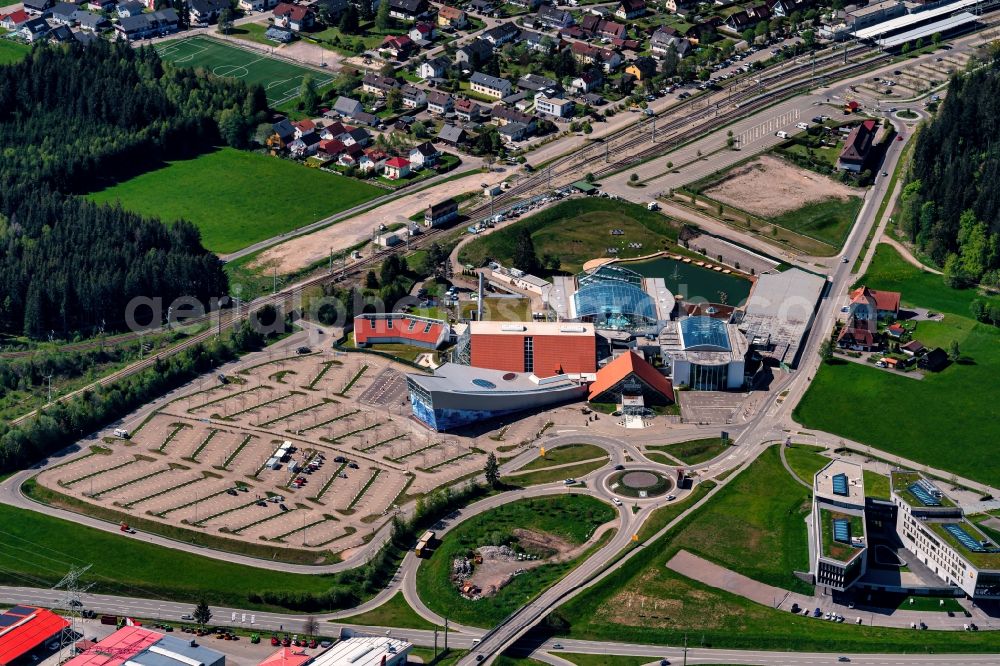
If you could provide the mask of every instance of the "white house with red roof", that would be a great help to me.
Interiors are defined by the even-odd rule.
[[[401,157],[395,157],[388,159],[385,163],[384,176],[391,180],[396,180],[404,178],[410,175],[411,167],[409,160]]]
[[[0,26],[9,31],[13,31],[20,27],[24,23],[28,21],[31,17],[22,9],[20,9],[7,14],[0,16]]]
[[[288,3],[280,3],[273,9],[274,24],[298,32],[312,27],[315,23],[315,14],[312,9],[300,5],[296,5]]]

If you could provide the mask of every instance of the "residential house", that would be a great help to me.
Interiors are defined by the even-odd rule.
[[[942,348],[937,347],[932,350],[924,354],[918,361],[918,367],[927,370],[934,372],[939,372],[947,367],[950,362],[948,355]]]
[[[875,290],[864,287],[860,287],[850,292],[850,316],[867,320],[887,320],[894,321],[898,319],[901,296],[899,292]]]
[[[620,66],[622,61],[621,56],[617,52],[580,42],[574,42],[571,47],[571,51],[573,56],[576,61],[584,65],[595,65],[600,68],[606,73],[615,70]]]
[[[532,10],[537,10],[541,4],[540,0],[507,0],[507,4],[523,9]]]
[[[900,324],[896,323],[891,325],[886,328],[886,332],[888,336],[896,340],[901,339],[907,332],[906,328]]]
[[[133,17],[142,14],[145,8],[142,3],[134,0],[130,0],[117,5],[116,12],[119,18]]]
[[[386,36],[381,43],[380,50],[389,53],[395,60],[403,60],[409,57],[416,47],[412,39],[406,35],[400,35],[398,36]]]
[[[422,89],[410,84],[404,84],[401,89],[401,99],[404,107],[410,109],[416,109],[426,106],[427,100],[426,94]]]
[[[398,180],[406,177],[410,175],[410,163],[407,159],[400,157],[393,157],[385,162],[383,175],[390,180]]]
[[[318,150],[321,139],[317,133],[312,132],[295,139],[288,147],[290,153],[297,158],[304,158],[316,154]]]
[[[443,78],[451,66],[451,62],[444,56],[439,56],[423,62],[419,67],[417,72],[422,79]]]
[[[85,47],[89,46],[95,42],[102,40],[99,36],[89,31],[78,30],[72,34],[74,38],[81,46]]]
[[[557,118],[564,118],[571,117],[575,110],[575,105],[573,101],[562,97],[552,96],[541,93],[535,96],[535,109],[540,114]]]
[[[279,43],[289,43],[294,40],[295,34],[291,29],[271,24],[265,32],[265,39]]]
[[[711,16],[699,22],[695,23],[686,29],[684,36],[694,43],[698,43],[703,41],[710,42],[715,38],[718,30],[725,23],[720,16]]]
[[[512,86],[508,80],[496,77],[479,72],[474,72],[470,80],[471,90],[477,93],[500,99],[510,94]]]
[[[553,52],[557,42],[551,36],[537,32],[526,30],[522,30],[518,39],[527,49],[546,54]]]
[[[696,0],[666,0],[665,6],[667,10],[673,13],[681,15],[687,15],[696,9],[698,4]]]
[[[468,8],[472,11],[480,14],[487,15],[492,14],[496,7],[494,0],[472,0],[468,4]]]
[[[623,20],[632,20],[643,16],[646,12],[646,5],[645,0],[622,0],[619,4],[615,12],[615,16]]]
[[[272,134],[266,141],[267,146],[273,150],[283,150],[287,148],[290,143],[296,139],[295,132],[295,128],[289,120],[285,118],[271,125]]]
[[[378,117],[370,113],[364,112],[356,114],[352,119],[359,124],[369,127],[376,127],[382,122]]]
[[[603,76],[599,70],[590,70],[573,79],[570,88],[573,93],[578,94],[583,94],[588,93],[600,87],[603,83]]]
[[[344,150],[337,159],[337,163],[346,167],[358,167],[361,159],[364,155],[364,148],[359,144],[345,144]]]
[[[390,4],[389,15],[396,19],[410,22],[419,20],[428,16],[430,7],[429,3],[425,0],[388,0]]]
[[[468,136],[464,129],[451,124],[445,124],[440,130],[437,138],[442,142],[455,147],[459,146],[467,142]]]
[[[520,35],[520,29],[512,22],[505,22],[483,32],[481,39],[487,41],[495,48],[514,40]]]
[[[518,123],[524,125],[529,134],[534,132],[537,128],[536,118],[530,114],[500,105],[496,105],[492,110],[492,122],[500,128],[512,123]]]
[[[427,107],[429,112],[436,115],[445,115],[454,111],[454,101],[450,94],[438,91],[432,91],[427,94]]]
[[[455,56],[456,64],[463,65],[470,67],[476,67],[490,60],[493,54],[493,47],[491,43],[485,40],[477,38],[469,44],[458,49]]]
[[[85,30],[91,32],[99,32],[111,28],[111,22],[103,15],[92,12],[78,10],[76,14],[77,22],[81,30]]]
[[[640,56],[631,62],[625,69],[625,73],[629,74],[639,81],[645,81],[655,76],[657,71],[657,64],[655,60],[648,56]]]
[[[441,5],[438,10],[437,21],[438,26],[444,28],[463,29],[468,23],[465,12],[457,8],[446,5]]]
[[[901,351],[908,356],[913,357],[921,355],[926,352],[926,348],[919,340],[912,340],[900,346]]]
[[[517,87],[530,92],[551,91],[562,91],[562,86],[559,81],[535,74],[530,73],[522,76],[516,83]]]
[[[28,13],[21,9],[20,9],[10,13],[0,16],[0,27],[1,27],[9,31],[16,31],[21,25],[30,20]]]
[[[761,5],[749,6],[729,16],[725,21],[726,25],[737,33],[741,33],[748,29],[754,28],[759,22],[770,20],[771,16],[770,10],[766,4],[759,4]]]
[[[351,147],[356,145],[363,148],[371,144],[372,138],[368,131],[363,128],[358,127],[350,129],[344,137],[343,140],[346,146]]]
[[[508,145],[525,140],[530,136],[527,126],[522,123],[516,122],[511,122],[499,128],[498,133],[503,141]]]
[[[426,141],[410,149],[409,160],[412,167],[416,169],[435,166],[441,155],[440,151],[430,142]]]
[[[352,128],[349,127],[338,121],[330,124],[318,129],[321,139],[326,140],[333,140],[344,141]],[[333,113],[325,116],[332,117]],[[341,98],[345,100],[350,98]]]
[[[266,11],[271,9],[277,4],[277,0],[239,0],[238,7],[243,11],[247,13],[260,12]]]
[[[627,31],[626,26],[617,22],[602,19],[598,21],[596,33],[599,37],[610,39],[619,39],[624,40],[627,36]]]
[[[458,119],[467,122],[478,122],[481,118],[483,114],[483,109],[479,104],[474,101],[467,98],[459,98],[454,103],[454,110]]]
[[[654,32],[650,39],[650,47],[653,54],[658,57],[664,57],[672,48],[679,57],[683,58],[689,53],[691,46],[690,41],[683,37],[674,29],[670,27],[661,27]]]
[[[53,4],[53,0],[23,0],[23,9],[28,13],[34,15],[39,15],[49,9]]]
[[[318,152],[326,155],[334,159],[338,159],[341,154],[347,149],[343,142],[337,139],[322,139],[320,142]]]
[[[47,35],[50,29],[48,22],[44,18],[38,17],[22,23],[18,29],[17,34],[29,43],[33,43],[41,40]]]
[[[339,115],[347,118],[351,118],[365,109],[360,101],[339,95],[334,104],[333,109]]]
[[[222,11],[230,7],[228,0],[188,0],[189,14],[189,21],[192,26],[205,26],[217,22]]]
[[[428,44],[436,38],[437,34],[433,24],[428,22],[417,22],[409,31],[408,35],[413,42],[422,46]]]
[[[107,12],[109,13],[115,10],[117,4],[116,0],[90,0],[89,2],[81,3],[89,10],[96,12]]]
[[[66,43],[74,41],[73,32],[68,25],[57,25],[49,31],[46,37],[51,43]]]
[[[536,16],[536,20],[543,25],[549,28],[558,29],[568,27],[574,23],[574,19],[572,15],[569,11],[559,9],[553,6],[545,5],[540,8]]]
[[[838,159],[837,165],[839,169],[858,173],[862,171],[871,153],[877,131],[877,120],[865,120],[855,127],[850,133],[845,141],[845,144]]]
[[[362,88],[364,92],[380,96],[384,96],[391,90],[399,86],[399,83],[394,78],[388,77],[373,73],[369,73],[364,76],[362,82]]]
[[[317,126],[311,119],[304,119],[292,123],[294,130],[294,135],[295,139],[299,139],[306,135],[316,133]]]
[[[372,171],[379,173],[384,169],[389,156],[385,151],[375,148],[365,149],[358,161],[358,169],[365,173]]]
[[[282,2],[273,9],[274,24],[298,32],[312,28],[315,24],[315,14],[312,9],[299,5]]]
[[[424,224],[427,227],[434,227],[441,226],[458,218],[458,202],[451,198],[449,198],[429,206],[425,209]]]
[[[75,25],[76,21],[76,14],[78,10],[77,5],[65,2],[60,2],[52,7],[49,11],[49,19],[54,23],[59,25],[70,26]]]

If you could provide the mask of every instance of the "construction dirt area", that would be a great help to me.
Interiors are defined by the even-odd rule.
[[[847,201],[852,196],[862,196],[863,190],[850,187],[825,176],[799,167],[776,157],[766,155],[735,168],[704,192],[709,197],[743,211],[768,219],[799,209],[806,205],[833,198]]]
[[[410,217],[425,210],[429,206],[442,200],[478,190],[483,183],[495,184],[504,180],[510,174],[498,171],[487,173],[477,171],[465,177],[442,183],[412,194],[400,193],[399,198],[369,211],[331,225],[317,231],[294,238],[264,251],[252,265],[255,270],[276,271],[280,274],[292,273],[327,258],[331,251],[335,253],[342,252],[372,239],[375,231],[383,224],[389,225],[400,222],[410,224]],[[478,162],[470,164],[470,158],[465,158],[465,163],[457,169],[464,170],[478,166]],[[476,201],[471,201],[466,205],[474,205]]]
[[[98,444],[39,474],[38,482],[52,491],[120,514],[125,521],[133,517],[234,540],[242,540],[269,547],[317,550],[317,557],[358,547],[391,517],[394,506],[404,503],[407,497],[432,491],[482,468],[488,451],[474,447],[474,443],[494,451],[502,442],[483,437],[481,442],[430,432],[411,418],[404,367],[374,355],[328,351],[303,354],[260,354],[224,377],[204,375],[185,393],[160,406],[126,439],[108,436]]]
[[[458,582],[460,589],[467,597],[488,597],[494,595],[515,577],[541,565],[565,561],[575,557],[587,546],[574,546],[562,538],[546,533],[517,528],[513,531],[516,549],[509,546],[484,546],[477,549],[474,562],[467,562],[463,565],[466,571],[472,570],[468,575],[459,577]]]

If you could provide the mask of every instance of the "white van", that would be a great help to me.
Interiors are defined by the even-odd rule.
[[[796,124],[796,127],[801,130],[808,130],[809,128],[809,124],[804,122],[800,122]]]
[[[130,434],[126,429],[118,428],[114,430],[114,436],[118,438],[125,439],[130,439]]]
[[[783,131],[777,131],[775,134],[778,138],[785,139],[789,138],[789,134],[787,132]]]

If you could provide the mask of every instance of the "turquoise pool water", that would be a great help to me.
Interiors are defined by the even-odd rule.
[[[622,265],[646,277],[659,277],[664,279],[668,288],[677,296],[682,296],[687,301],[705,301],[740,306],[750,294],[752,284],[750,280],[730,274],[729,275],[666,257],[636,262],[622,262]]]

